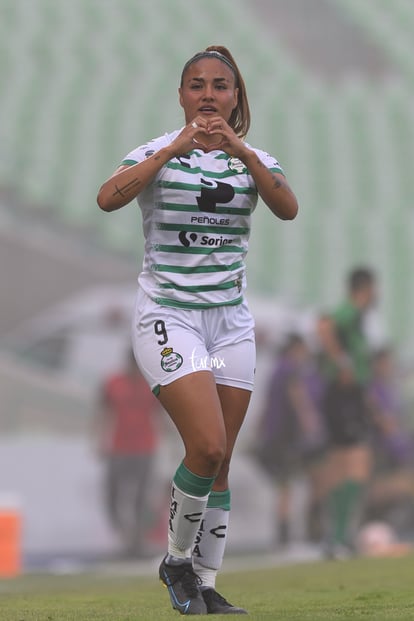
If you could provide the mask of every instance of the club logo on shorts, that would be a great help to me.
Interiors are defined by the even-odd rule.
[[[247,168],[243,162],[239,159],[233,157],[229,159],[228,163],[228,167],[231,171],[239,173],[243,173],[247,172]]]
[[[178,353],[173,351],[173,348],[169,347],[165,347],[161,352],[161,365],[162,369],[166,372],[171,372],[175,371],[181,367],[183,363],[183,357]]]

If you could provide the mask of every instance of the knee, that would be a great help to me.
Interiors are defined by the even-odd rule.
[[[228,485],[228,480],[230,465],[230,458],[226,457],[222,461],[218,474],[215,481],[215,485],[219,485],[219,488],[223,487],[223,489],[227,489]]]
[[[198,472],[205,473],[205,476],[215,476],[221,469],[225,455],[225,445],[218,442],[213,442],[209,443],[205,442],[192,447],[187,452],[187,456],[189,460],[194,466]]]
[[[212,469],[216,474],[220,469],[224,460],[225,452],[225,446],[218,443],[214,443],[210,446],[206,445],[203,449],[201,455],[207,466]]]

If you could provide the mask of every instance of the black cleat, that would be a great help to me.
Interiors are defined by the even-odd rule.
[[[167,565],[164,558],[159,569],[159,578],[168,589],[172,607],[184,615],[200,615],[207,614],[207,607],[199,588],[201,581],[193,569],[191,560],[175,565]]]
[[[225,598],[212,588],[202,590],[201,592],[207,607],[208,614],[248,614],[246,610],[242,608],[234,606],[228,602]]]

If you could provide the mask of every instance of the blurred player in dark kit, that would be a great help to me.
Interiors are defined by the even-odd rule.
[[[331,315],[321,318],[318,328],[322,351],[322,369],[325,375],[326,385],[322,406],[330,445],[328,469],[330,476],[330,490],[328,495],[329,539],[327,552],[330,557],[337,558],[351,554],[354,546],[354,528],[357,521],[365,487],[370,476],[372,457],[369,443],[370,421],[370,414],[367,397],[367,388],[371,375],[371,355],[368,341],[364,328],[364,318],[367,312],[375,303],[377,298],[376,279],[374,274],[370,269],[362,267],[351,271],[348,278],[346,299]]]

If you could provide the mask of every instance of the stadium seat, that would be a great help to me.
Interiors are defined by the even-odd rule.
[[[0,10],[0,107],[4,121],[0,128],[0,184],[14,188],[34,211],[51,213],[60,223],[88,233],[111,250],[135,255],[142,252],[139,214],[133,205],[112,216],[102,215],[96,207],[96,190],[133,146],[182,124],[181,108],[174,101],[181,69],[188,56],[211,43],[225,43],[235,54],[246,80],[252,111],[252,126],[248,141],[277,155],[299,197],[301,212],[294,225],[278,226],[264,207],[256,211],[249,261],[250,286],[257,292],[283,292],[302,304],[329,303],[334,279],[340,280],[346,267],[356,262],[374,262],[384,274],[384,287],[389,319],[394,333],[402,339],[409,326],[408,311],[390,304],[402,290],[394,275],[410,271],[414,253],[408,231],[412,229],[412,162],[414,158],[414,113],[412,105],[414,82],[414,5],[411,0],[332,0],[333,4],[380,46],[395,68],[395,75],[375,82],[354,77],[332,84],[302,66],[289,48],[261,21],[256,3],[245,1],[238,3],[236,15],[233,3],[211,0],[207,3],[163,0],[73,0],[69,2],[50,0],[2,0]],[[401,234],[401,245],[396,248],[393,234]],[[414,285],[406,295],[414,302]],[[384,245],[392,254],[384,256]]]

